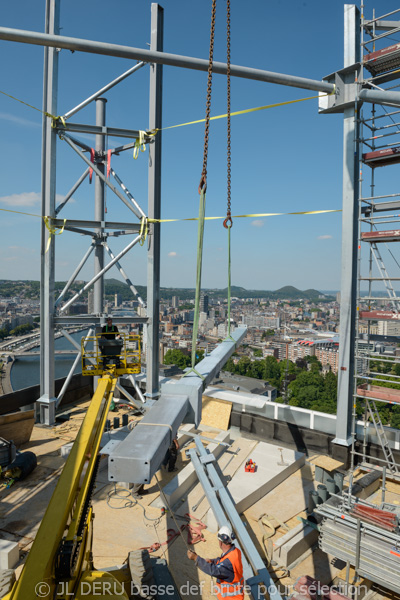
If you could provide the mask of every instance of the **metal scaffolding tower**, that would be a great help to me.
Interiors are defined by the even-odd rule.
[[[355,387],[353,407],[353,425],[352,464],[357,454],[365,464],[371,461],[368,455],[368,444],[374,437],[383,450],[383,458],[380,462],[393,477],[399,475],[399,468],[395,461],[388,437],[390,433],[382,422],[382,408],[391,405],[391,410],[384,420],[389,425],[400,399],[400,393],[385,386],[400,385],[400,358],[395,350],[388,354],[386,349],[389,343],[395,349],[400,342],[400,299],[395,292],[396,282],[400,281],[399,264],[396,253],[400,222],[398,211],[400,207],[400,193],[394,189],[389,193],[380,192],[383,182],[375,170],[381,168],[379,174],[395,169],[394,165],[399,162],[400,130],[397,116],[400,112],[381,104],[379,99],[372,104],[366,103],[359,107],[358,120],[360,127],[359,142],[360,204],[359,202],[357,308],[355,358]],[[397,47],[389,37],[398,30],[400,22],[384,20],[389,16],[399,16],[400,8],[387,15],[370,19],[361,18],[360,25],[363,69],[360,70],[360,84],[364,94],[379,93],[383,99],[385,94],[400,94],[392,91],[398,86],[400,55]],[[363,412],[364,424],[359,436],[363,438],[362,452],[357,451],[356,445],[357,431],[357,413]]]
[[[161,135],[150,136],[135,130],[106,127],[106,99],[101,96],[145,65],[140,62],[56,120],[43,116],[42,191],[42,217],[41,252],[41,371],[40,422],[51,425],[55,419],[55,410],[61,398],[61,393],[55,398],[54,375],[54,327],[75,323],[98,327],[105,324],[104,301],[104,276],[113,266],[117,267],[141,305],[147,312],[146,316],[120,317],[116,322],[147,324],[147,394],[151,397],[158,396],[158,336],[160,223],[153,223],[149,226],[152,243],[148,244],[147,307],[118,261],[139,242],[143,242],[148,218],[160,219]],[[114,170],[110,168],[111,158],[135,146],[137,139],[149,144],[148,207],[146,213]],[[62,227],[72,235],[87,235],[91,241],[88,249],[59,296],[55,299],[55,283],[56,229]],[[56,144],[64,142],[86,163],[84,172],[61,203],[56,206]],[[62,219],[62,210],[85,179],[94,173],[94,221]],[[58,48],[45,46],[43,112],[57,116],[58,64]],[[150,72],[149,130],[161,129],[161,103],[162,65],[151,65]],[[113,222],[105,211],[105,190],[107,186],[129,209],[130,218],[125,222]],[[151,51],[162,52],[163,9],[154,3],[151,18]],[[47,0],[45,33],[50,36],[59,36],[59,0]],[[94,257],[94,274],[91,280],[69,299],[68,292],[93,251]],[[75,316],[67,314],[70,306],[93,288],[93,314]],[[96,103],[96,125],[72,122],[70,118],[92,102]],[[128,236],[129,244],[115,257],[110,246],[110,237]],[[127,144],[107,150],[104,140],[117,137],[131,139]],[[95,134],[95,147],[91,148],[78,137],[82,134]],[[105,264],[105,249],[112,259]],[[109,180],[110,173],[116,185]],[[72,368],[67,380],[74,373]]]
[[[400,55],[397,44],[386,49],[387,37],[399,30],[400,21],[385,20],[400,10],[370,19],[365,18],[355,5],[344,5],[344,68],[324,79],[336,85],[335,96],[320,98],[320,113],[344,113],[343,150],[342,280],[341,287],[340,337],[338,393],[336,444],[345,447],[352,446],[352,459],[354,464],[357,434],[364,439],[362,457],[366,460],[367,434],[381,445],[385,463],[392,472],[397,472],[386,430],[383,426],[375,401],[394,402],[392,393],[372,393],[372,381],[377,384],[374,366],[377,359],[393,368],[399,359],[378,355],[379,342],[400,342],[400,337],[388,335],[388,329],[377,332],[372,320],[397,324],[400,304],[392,282],[400,279],[390,277],[386,266],[387,258],[383,251],[385,247],[393,257],[387,244],[398,240],[399,232],[394,229],[399,219],[395,212],[400,206],[399,193],[378,195],[374,169],[399,162],[399,144],[394,136],[399,135],[399,126],[394,116],[400,112],[384,106],[400,106],[400,92],[392,91],[396,86],[387,85],[399,77]],[[357,399],[364,403],[365,425],[357,430]],[[385,383],[400,383],[400,377],[394,372]],[[367,183],[371,189],[364,195]],[[381,296],[383,289],[388,300]],[[383,306],[384,311],[373,310]],[[390,231],[384,227],[390,223]],[[367,426],[370,419],[373,427]]]

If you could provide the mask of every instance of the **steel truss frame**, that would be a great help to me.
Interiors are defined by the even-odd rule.
[[[69,111],[54,123],[44,116],[43,123],[42,167],[42,215],[49,218],[50,228],[64,227],[68,231],[92,236],[92,242],[59,297],[54,303],[55,238],[43,223],[41,237],[41,374],[40,420],[47,424],[54,422],[57,400],[54,396],[54,326],[69,322],[97,325],[104,323],[103,276],[115,264],[135,295],[136,289],[122,269],[118,260],[140,241],[140,223],[104,221],[104,186],[108,186],[128,207],[139,220],[146,218],[145,213],[115,172],[110,171],[122,191],[108,181],[104,173],[105,151],[103,137],[112,135],[138,139],[139,131],[107,127],[105,119],[105,100],[100,96],[145,65],[150,63],[150,108],[149,131],[161,128],[162,107],[161,92],[163,64],[204,71],[209,67],[206,60],[163,53],[163,9],[157,4],[151,5],[151,47],[145,50],[112,44],[66,37],[59,34],[59,0],[46,0],[45,33],[0,28],[0,39],[45,46],[43,112],[57,115],[58,48],[66,48],[72,50],[140,60],[140,62]],[[152,223],[149,228],[147,283],[147,317],[128,320],[147,324],[147,396],[151,398],[159,397],[158,371],[160,246],[160,224]],[[56,150],[57,134],[86,162],[86,169],[59,205],[55,206],[56,172]],[[88,175],[91,168],[95,174],[95,216],[94,221],[70,220],[66,223],[58,217],[61,211]],[[239,66],[231,65],[230,71],[233,76],[330,93],[336,88],[332,83]],[[147,136],[144,141],[149,142],[148,201],[148,218],[160,219],[161,185],[161,132],[154,137]],[[93,285],[94,291],[94,316],[64,317],[66,309]],[[63,299],[93,251],[95,258],[94,277],[72,298],[63,304]],[[92,101],[96,101],[96,125],[72,123],[67,120]],[[139,234],[115,257],[107,242],[109,236]],[[91,148],[73,137],[72,133],[90,133],[96,135],[96,153],[94,163],[84,154]],[[213,72],[226,74],[227,64],[213,62]],[[111,151],[115,154],[133,147],[134,141]],[[104,249],[111,256],[111,262],[104,267]],[[143,308],[145,303],[138,298]]]

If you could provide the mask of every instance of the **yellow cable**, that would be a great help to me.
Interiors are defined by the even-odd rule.
[[[268,109],[287,105],[322,97],[331,95],[335,92],[330,93],[332,94],[326,94],[303,98],[262,106],[243,110],[229,113],[231,116],[235,116],[239,115]],[[149,132],[154,134],[158,131],[163,131],[168,129],[186,126],[205,122],[205,119],[198,120],[170,126],[160,129],[155,129]],[[227,118],[227,114],[210,117],[210,120],[215,120],[225,118]]]
[[[22,104],[31,108],[52,119],[53,120],[52,127],[55,128],[55,123],[60,120],[63,125],[65,126],[65,121],[64,117],[60,116],[55,116],[32,105],[24,101],[5,92],[0,90],[0,93],[12,99],[21,103]]]
[[[232,215],[232,218],[243,218],[266,217],[278,216],[295,215],[308,215],[329,213],[342,212],[342,209],[325,209],[327,210],[306,211],[302,211],[282,213],[260,213],[250,214],[236,215]],[[178,219],[153,219],[149,218],[148,221],[150,223],[164,223],[168,222],[189,221],[197,221],[199,217],[192,217],[194,218]],[[208,217],[205,217],[205,220],[216,220],[225,219],[227,216],[212,216]]]
[[[342,212],[342,209],[327,209],[325,210],[304,211],[273,213],[259,213],[239,215],[233,215],[232,218],[244,218],[267,217],[277,216],[298,215],[309,215],[331,213]],[[185,221],[197,221],[198,217],[179,219],[154,219],[142,217],[140,234],[145,240],[147,236],[148,224],[151,223],[161,223]],[[42,217],[40,215],[0,208],[1,211],[24,215],[46,219],[50,219],[47,217]],[[205,220],[216,220],[225,219],[227,216],[212,216],[208,217],[205,217]],[[65,225],[68,221],[68,219],[64,219],[64,224],[59,234],[61,234],[64,229]]]
[[[205,122],[205,119],[198,120],[170,126],[160,129],[156,129],[149,131],[139,131],[139,137],[136,141],[133,153],[133,156],[136,160],[140,152],[145,152],[145,147],[144,138],[147,137],[154,136],[159,131],[201,123]],[[243,110],[230,113],[231,116],[235,116],[272,108],[279,107],[296,103],[331,95],[335,93],[335,90],[329,94],[325,94],[282,102],[258,107]],[[64,127],[66,124],[64,116],[55,116],[36,107],[20,99],[0,90],[0,93],[33,109],[45,115],[53,120],[52,127],[55,128],[59,120]],[[226,118],[227,114],[210,117],[210,120],[214,120]]]

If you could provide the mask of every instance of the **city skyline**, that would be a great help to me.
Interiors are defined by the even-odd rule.
[[[340,210],[342,201],[342,115],[318,115],[317,99],[294,104],[232,117],[232,215],[254,214],[253,218],[235,218],[232,230],[232,283],[250,290],[275,290],[290,284],[299,289],[340,290],[341,261],[341,212],[312,215],[288,215],[298,211]],[[268,6],[261,0],[254,1],[250,12],[237,0],[232,1],[232,63],[321,80],[324,76],[343,67],[343,3],[289,2]],[[0,94],[0,122],[7,149],[4,158],[0,208],[38,215],[40,207],[41,114]],[[162,218],[185,219],[198,216],[197,186],[201,170],[204,129],[203,123],[163,131],[162,198]],[[67,9],[61,4],[61,34],[146,48],[150,33],[150,1],[134,6],[123,1],[117,11],[108,11],[106,2],[99,0],[96,13],[72,0]],[[40,278],[40,218],[3,211],[0,225],[2,261],[1,278],[17,280]],[[59,110],[62,114],[131,66],[133,61],[61,51],[60,60]],[[192,5],[179,0],[172,5],[165,4],[164,51],[189,56],[208,57],[210,4]],[[161,225],[161,287],[193,288],[195,283],[197,223],[178,221]],[[207,74],[164,66],[163,127],[204,118]],[[2,90],[40,108],[41,104],[43,48],[0,41],[5,60]],[[143,68],[107,95],[107,122],[113,126],[146,129],[148,120],[148,67]],[[226,119],[211,122],[206,216],[223,216],[226,208]],[[232,112],[318,95],[310,91],[232,78]],[[203,287],[224,289],[227,284],[227,236],[220,220],[206,222],[203,267]],[[135,161],[130,154],[116,158],[113,166],[140,203],[147,207],[147,151]],[[65,232],[57,237],[56,280],[67,280],[87,249],[87,239]],[[42,15],[28,0],[4,6],[3,26],[43,31],[44,2]],[[61,200],[82,172],[82,165],[60,141],[58,147],[57,198]],[[85,182],[61,216],[92,218],[94,188]],[[134,284],[146,283],[146,247],[127,255],[121,262]],[[211,116],[226,114],[225,77],[214,75]],[[226,61],[224,4],[217,7],[215,60]],[[106,193],[109,213],[121,220],[127,218],[126,210],[110,192]],[[73,119],[79,122],[94,122],[94,104]],[[393,0],[379,3],[379,13],[395,9]],[[384,178],[391,192],[397,168]],[[80,277],[89,280],[94,268],[88,264]],[[112,248],[115,254],[125,241],[112,238]],[[255,216],[264,213],[284,213],[266,218]],[[109,147],[117,146],[120,141],[109,140]],[[280,27],[269,27],[269,23],[285,23]],[[109,276],[120,279],[116,269]],[[372,13],[373,3],[365,8]],[[74,18],[79,8],[80,19]]]

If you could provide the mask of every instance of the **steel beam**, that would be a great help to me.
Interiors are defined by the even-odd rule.
[[[85,107],[90,103],[95,100],[114,87],[119,83],[141,68],[147,63],[144,62],[140,62],[122,74],[89,97],[74,108],[69,111],[64,115],[64,120],[69,118]]]
[[[103,243],[104,229],[102,225],[96,229],[94,260],[93,301],[94,314],[100,314],[104,312],[104,250]],[[104,222],[105,218],[105,197],[104,174],[104,163],[102,162],[97,164],[97,168],[103,176],[102,179],[96,172],[95,179],[95,212],[94,217],[96,221]],[[105,128],[106,118],[106,99],[99,97],[96,101],[96,126],[100,129]],[[97,155],[104,155],[105,145],[105,139],[103,135],[97,134],[95,140],[95,148]]]
[[[134,483],[149,483],[154,474],[158,470],[167,450],[170,434],[175,434],[177,429],[184,419],[197,424],[201,421],[201,404],[202,392],[215,375],[226,362],[235,349],[236,343],[231,340],[225,340],[208,356],[195,366],[199,374],[191,374],[177,382],[173,380],[162,386],[162,392],[160,400],[154,402],[147,414],[144,422],[149,424],[146,428],[136,427],[125,440],[122,449],[119,445],[110,456],[109,471],[113,476],[109,480],[116,481],[128,481]],[[232,336],[236,336],[238,343],[247,332],[245,328],[233,332]]]
[[[226,486],[222,481],[214,462],[207,462],[206,469],[214,489],[217,491],[220,502],[228,518],[250,564],[256,576],[253,580],[247,579],[246,583],[250,585],[252,592],[253,598],[259,598],[263,597],[260,593],[258,583],[263,583],[271,600],[281,600],[281,597],[274,583],[245,526],[238,513],[234,502]],[[195,438],[196,448],[201,461],[210,456],[206,449],[199,438]]]
[[[146,305],[136,288],[131,281],[127,275],[118,261],[115,264],[115,265],[131,290],[134,296],[135,296],[142,307],[145,307]],[[114,259],[115,257],[113,253],[109,247],[108,244],[104,244],[104,247],[108,253],[111,259]]]
[[[51,239],[51,235],[42,218],[41,231],[41,279],[40,292],[41,296],[40,309],[40,355],[41,373],[40,396],[39,400],[40,422],[49,425],[55,423],[55,405],[54,362],[54,294],[55,272],[55,243]],[[51,121],[44,116],[45,122],[43,127],[42,178],[42,216],[55,217],[56,181],[56,148],[57,136],[55,130],[51,126]],[[47,49],[47,55],[45,73],[46,80],[44,84],[45,94],[43,101],[44,111],[53,114],[57,114],[58,60],[58,52],[55,47]],[[47,17],[46,26],[55,39],[59,31],[59,0],[49,0],[46,11]]]
[[[146,217],[146,215],[142,209],[133,196],[127,188],[123,182],[112,168],[111,167],[110,171],[112,175],[117,182],[119,184],[121,188],[137,209],[139,212],[138,216],[139,220],[142,217]]]
[[[343,147],[343,201],[342,224],[342,265],[341,288],[340,321],[340,345],[337,398],[337,414],[341,416],[336,421],[336,436],[334,443],[347,446],[351,445],[351,431],[354,382],[355,325],[356,321],[358,228],[359,168],[359,146],[356,142],[359,138],[359,127],[357,117],[356,106],[344,108]],[[345,5],[344,9],[345,17],[345,68],[360,61],[360,42],[359,38],[360,24],[360,18],[358,8],[353,5]],[[351,71],[345,76],[348,83],[353,83],[357,72]]]
[[[93,228],[97,228],[101,227],[106,230],[107,229],[121,229],[128,230],[132,233],[139,233],[141,228],[140,224],[125,222],[95,221],[97,220],[90,221],[82,220],[67,219],[66,223],[72,227]],[[64,226],[64,219],[53,219],[51,224],[56,227],[61,228]]]
[[[400,21],[390,21],[384,20],[378,19],[380,20],[364,21],[363,23],[363,27],[367,30],[369,31],[372,30],[374,26],[376,30],[387,30],[396,29],[400,28]],[[373,24],[375,23],[375,27]],[[373,42],[373,40],[370,41]]]
[[[69,324],[86,325],[86,323],[89,328],[92,325],[104,325],[104,317],[99,315],[100,316],[90,315],[74,315],[70,316],[56,316],[54,319],[54,323],[57,325],[65,325]],[[113,317],[114,324],[131,324],[129,323],[146,324],[147,322],[147,317],[140,317],[130,316],[128,317]]]
[[[400,209],[400,200],[391,201],[385,202],[375,203],[368,206],[362,206],[361,213],[365,215],[369,215],[371,213],[376,214],[374,213],[380,212],[395,211]]]
[[[47,35],[43,33],[24,30],[0,27],[0,39],[11,41],[40,45],[124,58],[141,60],[148,62],[203,71],[208,71],[208,60],[177,55],[154,50],[155,49],[145,50],[126,46],[63,36]],[[325,82],[289,75],[235,65],[230,65],[231,76],[311,90],[328,93],[334,92],[335,85]],[[215,74],[227,75],[227,64],[215,61],[212,69]]]
[[[152,478],[159,468],[173,439],[176,435],[179,428],[187,411],[188,398],[184,396],[164,396],[151,408],[134,429],[109,455],[108,470],[109,480],[115,482],[150,483]]]
[[[62,210],[69,200],[85,179],[89,173],[89,168],[87,168],[81,176],[67,194],[62,202],[56,207],[55,214],[58,215],[61,210]]]
[[[198,478],[213,512],[219,528],[226,525],[233,530],[234,529],[224,511],[221,504],[218,499],[217,494],[218,489],[223,486],[222,480],[218,488],[210,483],[210,482],[205,471],[205,465],[200,460],[196,452],[196,449],[189,449],[187,453],[191,460],[196,472]],[[252,568],[248,562],[245,554],[242,552],[243,576],[246,582],[246,585],[252,586],[252,594],[253,600],[261,600],[265,597],[261,594],[258,586],[251,585],[254,577],[254,574]],[[236,544],[241,551],[240,545]]]
[[[90,159],[86,157],[84,153],[78,148],[74,142],[69,136],[65,135],[63,139],[67,142],[70,147],[77,153],[103,182],[114,192],[133,213],[137,216],[134,208],[124,195],[106,178],[103,171],[95,163],[91,163]]]
[[[147,358],[146,395],[151,398],[156,398],[159,394],[159,307],[160,285],[160,241],[161,227],[160,223],[151,223],[150,228],[151,236],[148,243],[147,262],[147,315],[149,319],[146,335],[146,354]],[[154,219],[161,219],[161,162],[162,132],[159,131],[153,144],[149,146],[148,191],[148,217]],[[162,129],[162,65],[151,64],[150,69],[150,86],[149,129]],[[161,52],[163,48],[163,9],[158,4],[152,3],[151,8],[151,41],[150,52]]]
[[[63,289],[60,294],[55,303],[55,309],[63,298],[75,280],[77,276],[83,267],[95,247],[94,242],[92,242],[84,256],[78,265]]]
[[[120,253],[103,268],[95,274],[93,278],[81,288],[81,290],[77,293],[61,307],[60,312],[63,312],[85,292],[100,279],[101,279],[106,272],[135,245],[141,240],[141,236],[139,234],[135,239],[130,242]],[[95,312],[103,312],[101,311],[96,311],[96,303],[95,305]]]
[[[359,99],[364,102],[374,103],[384,105],[392,106],[396,107],[400,106],[400,92],[389,90],[380,90],[362,89],[359,93]]]
[[[75,370],[79,363],[82,357],[81,349],[80,347],[78,353],[72,365],[64,383],[57,397],[56,407],[57,409],[61,402],[68,387]],[[93,329],[90,329],[88,332],[84,342],[84,347],[85,349],[88,342],[90,338],[93,334]]]
[[[198,425],[201,419],[201,414],[202,394],[204,390],[224,365],[235,350],[236,346],[240,343],[247,333],[247,328],[237,328],[231,335],[233,339],[227,339],[222,342],[206,357],[199,363],[195,367],[196,371],[189,371],[189,373],[178,381],[172,380],[162,385],[161,390],[162,394],[183,394],[189,396],[190,410],[188,419]]]
[[[67,122],[65,126],[58,122],[56,129],[58,133],[69,132],[93,135],[115,137],[138,138],[140,134],[139,130],[131,130],[123,128],[108,127],[104,126],[86,124],[82,124]],[[145,142],[148,143],[152,142],[153,137],[145,137]]]

